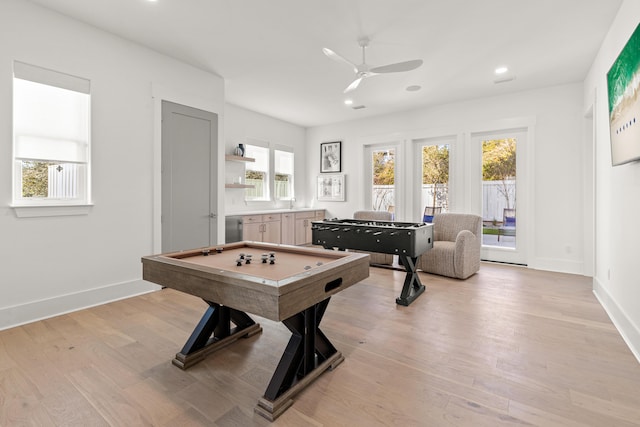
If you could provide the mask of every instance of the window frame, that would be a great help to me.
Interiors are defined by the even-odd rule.
[[[273,149],[273,154],[274,158],[273,165],[273,181],[274,189],[273,193],[275,201],[290,201],[295,200],[295,154],[292,148],[286,147],[278,147]],[[290,177],[288,181],[289,197],[279,197],[276,193],[276,175],[286,175]],[[279,153],[285,153],[291,155],[291,167],[292,169],[291,174],[285,173],[280,172],[276,167],[278,163],[277,157]]]
[[[271,152],[267,144],[262,144],[251,141],[253,143],[245,143],[245,155],[248,157],[252,157],[251,152],[254,148],[261,151],[266,150],[266,170],[253,168],[259,164],[257,156],[256,157],[256,162],[247,163],[245,167],[245,183],[247,183],[247,173],[251,171],[264,174],[263,185],[264,192],[262,196],[258,197],[253,197],[249,196],[253,188],[246,188],[244,198],[246,202],[260,202],[271,201],[270,180],[270,175],[272,167]]]
[[[12,126],[12,201],[11,206],[18,217],[52,216],[65,215],[79,215],[88,213],[91,206],[91,102],[90,80],[20,62],[14,61],[12,85],[13,89],[12,104],[13,115]],[[19,102],[17,98],[18,86],[27,87],[30,85],[38,91],[38,85],[44,85],[43,92],[54,88],[74,92],[85,96],[78,99],[83,120],[79,139],[63,140],[50,129],[38,135],[33,135],[20,127],[18,115]],[[81,165],[77,181],[77,197],[23,197],[23,165],[24,161],[43,162],[50,162],[54,164],[72,164]],[[42,146],[38,147],[38,139],[43,139],[48,143],[57,139],[67,147],[60,145],[48,153],[44,153]],[[79,150],[75,158],[67,158],[68,154],[64,155],[62,150],[76,144]]]

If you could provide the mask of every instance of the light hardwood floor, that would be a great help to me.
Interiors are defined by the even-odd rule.
[[[274,426],[490,426],[514,425],[563,426],[640,426],[640,366],[592,294],[590,278],[484,263],[479,273],[465,282],[419,273],[428,290],[407,308],[395,305],[405,275],[401,272],[373,267],[369,278],[333,297],[321,327],[347,359],[333,371],[327,372],[295,399],[294,405],[274,422]],[[252,412],[265,389],[290,334],[283,325],[259,318],[264,333],[236,343],[184,372],[169,363],[181,348],[206,306],[199,299],[167,289],[157,292],[53,318],[0,332],[0,426],[266,426],[271,423]]]

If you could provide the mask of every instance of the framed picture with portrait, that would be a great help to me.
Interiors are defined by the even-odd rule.
[[[320,144],[320,156],[321,164],[320,173],[334,173],[341,172],[341,144],[340,140],[335,142],[328,142]]]
[[[332,174],[330,175],[319,175],[317,178],[317,201],[345,201],[345,174]]]

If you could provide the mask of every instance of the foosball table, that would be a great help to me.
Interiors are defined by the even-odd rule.
[[[327,249],[333,249],[344,250],[349,249],[398,255],[399,260],[407,272],[401,294],[396,300],[397,304],[407,306],[425,291],[425,286],[421,283],[416,270],[416,265],[418,257],[433,247],[433,225],[424,223],[416,223],[346,219],[329,219],[321,221],[312,221],[312,240],[313,244],[322,246]]]

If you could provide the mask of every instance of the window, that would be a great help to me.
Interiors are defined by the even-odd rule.
[[[423,145],[421,150],[422,154],[422,168],[421,197],[422,203],[420,208],[425,208],[425,212],[429,212],[427,208],[432,208],[430,212],[447,212],[449,209],[449,144],[436,145]]]
[[[245,199],[248,200],[258,201],[269,200],[269,148],[246,144],[245,149],[245,157],[255,158],[255,162],[248,162],[246,166],[245,175],[245,184],[255,186],[252,188],[247,188],[245,194]]]
[[[379,148],[372,150],[371,154],[372,180],[372,210],[388,211],[393,213],[395,208],[395,149],[393,148]]]
[[[293,179],[294,175],[294,153],[285,151],[274,150],[274,193],[276,199],[285,200],[292,200],[294,197]]]
[[[35,206],[80,205],[89,204],[90,116],[90,82],[84,79],[18,62],[14,62],[13,94],[13,157],[14,171],[13,200],[14,206]]]

